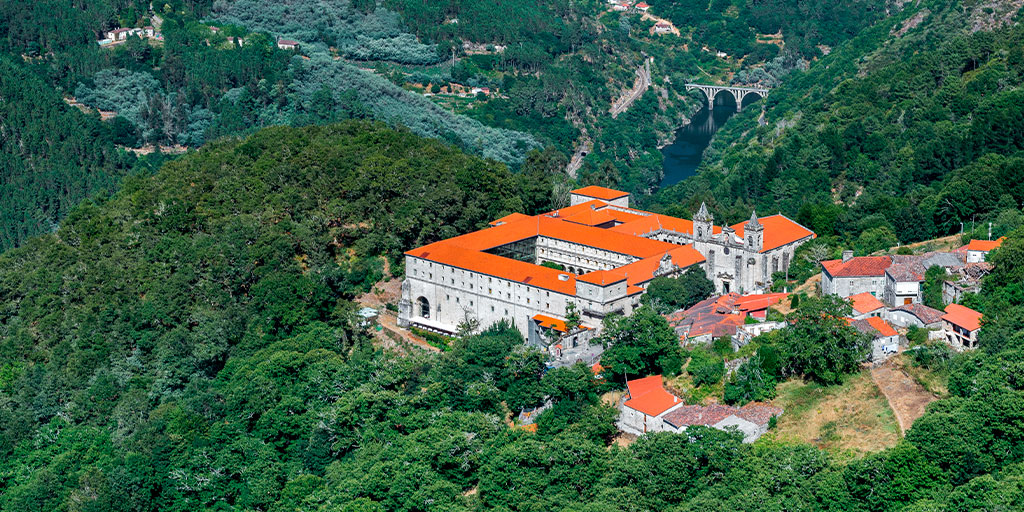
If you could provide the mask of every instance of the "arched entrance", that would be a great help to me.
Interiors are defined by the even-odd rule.
[[[430,317],[430,307],[429,303],[426,298],[421,296],[416,300],[417,308],[417,312],[422,318],[429,319]]]

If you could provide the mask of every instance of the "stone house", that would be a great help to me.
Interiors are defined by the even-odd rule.
[[[951,304],[946,306],[945,313],[942,317],[943,331],[946,342],[953,348],[960,351],[973,349],[977,347],[977,336],[981,326],[982,314],[974,310],[958,304]]]
[[[823,295],[836,295],[843,297],[866,293],[876,297],[883,297],[885,285],[885,271],[892,263],[891,258],[887,256],[881,256],[853,257],[853,251],[844,251],[841,260],[827,260],[821,262],[822,268],[821,291]]]
[[[883,315],[886,309],[885,304],[883,303],[873,295],[867,292],[865,292],[855,295],[848,297],[852,304],[853,316],[852,318],[856,320],[863,319],[870,317],[878,317]]]
[[[869,334],[872,338],[871,351],[867,359],[875,363],[882,362],[898,352],[900,342],[900,337],[897,331],[879,316],[873,316],[867,318],[851,321],[851,325],[861,333]]]

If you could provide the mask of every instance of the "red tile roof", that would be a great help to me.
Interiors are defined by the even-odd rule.
[[[979,329],[981,325],[982,314],[974,310],[958,304],[949,304],[945,309],[946,314],[942,316],[942,319],[969,331],[973,331]]]
[[[897,331],[886,322],[886,321],[879,317],[871,317],[866,320],[872,327],[884,336],[894,336],[898,335]]]
[[[572,195],[573,194],[609,201],[628,196],[629,193],[604,187],[591,185],[571,191]]]
[[[1001,237],[994,241],[982,240],[971,240],[967,246],[967,250],[972,251],[988,252],[1001,246],[1006,237]]]
[[[848,297],[852,304],[854,312],[858,314],[864,314],[872,312],[885,307],[883,303],[870,293],[866,292]]]
[[[878,257],[855,257],[844,263],[842,260],[827,260],[821,262],[823,268],[827,273],[833,277],[856,277],[883,276],[886,269],[892,265],[892,260],[887,256],[880,256]]]
[[[661,375],[655,375],[627,382],[629,399],[624,402],[626,406],[650,416],[657,416],[680,403],[680,399],[665,390]]]
[[[780,214],[759,218],[759,222],[764,228],[762,253],[797,241],[817,236],[813,232],[792,220]],[[746,221],[732,226],[737,236],[744,238],[744,228]]]
[[[904,311],[915,316],[926,325],[937,323],[942,319],[943,312],[929,307],[920,303],[913,303],[899,306],[896,310]]]
[[[540,314],[533,316],[533,320],[537,321],[542,328],[550,328],[563,333],[567,332],[567,329],[565,321],[551,316]],[[579,326],[580,329],[588,330],[590,328],[583,326]]]
[[[750,295],[742,296],[736,293],[731,293],[722,296],[705,299],[685,311],[677,311],[666,316],[669,323],[673,328],[686,327],[686,338],[694,338],[709,334],[713,337],[730,336],[735,334],[739,326],[744,324],[748,315],[764,310],[786,297],[784,293]]]

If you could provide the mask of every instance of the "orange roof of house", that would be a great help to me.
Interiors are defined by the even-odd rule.
[[[892,327],[884,320],[880,317],[871,317],[866,320],[872,327],[884,336],[895,336],[899,333]]]
[[[942,319],[968,330],[973,331],[979,329],[981,320],[983,315],[975,310],[956,304],[949,304],[945,309],[946,314],[942,316]]]
[[[781,214],[759,218],[758,222],[764,227],[763,245],[762,252],[766,252],[809,237],[813,239],[816,235],[810,230]],[[746,221],[732,226],[737,236],[743,239]]]
[[[650,416],[657,416],[676,405],[680,403],[680,399],[667,391],[664,387],[661,375],[655,375],[627,382],[629,399],[624,402],[626,406]]]
[[[883,276],[885,272],[892,264],[891,258],[887,256],[880,256],[876,257],[855,257],[844,263],[841,259],[821,261],[821,265],[832,277],[846,277]]]
[[[853,310],[859,314],[863,314],[875,311],[880,308],[884,308],[886,306],[869,292],[865,292],[848,297],[848,299],[852,302]]]
[[[1001,237],[994,241],[984,240],[971,240],[967,246],[967,250],[972,251],[988,252],[1001,246],[1002,243],[1007,237]]]
[[[599,186],[592,185],[571,191],[572,194],[575,194],[607,201],[618,199],[629,195],[630,193]]]

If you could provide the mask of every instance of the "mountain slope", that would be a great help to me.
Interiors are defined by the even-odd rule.
[[[1017,186],[1024,175],[1024,129],[1020,87],[1024,81],[1024,29],[1020,25],[974,22],[988,17],[992,7],[928,2],[910,5],[897,17],[872,27],[815,64],[808,72],[794,74],[766,100],[768,126],[756,127],[757,112],[745,112],[729,122],[705,155],[705,161],[698,178],[661,192],[655,201],[664,207],[707,198],[726,219],[740,219],[752,208],[784,212],[813,227],[821,235],[837,235],[851,240],[867,230],[877,235],[878,243],[913,242],[956,232],[963,222],[994,220],[1006,211],[1016,211],[1024,198],[1024,190]],[[1020,8],[1016,2],[996,2],[996,13]],[[1016,221],[1003,224],[1002,231],[1013,228]],[[876,249],[865,241],[863,251]]]

